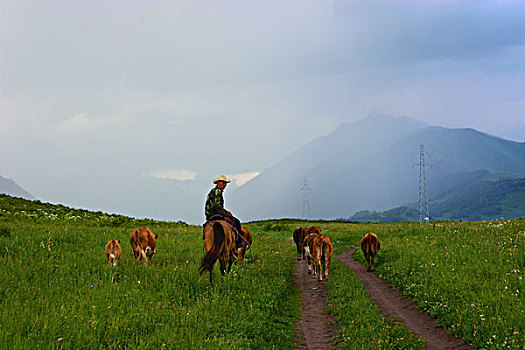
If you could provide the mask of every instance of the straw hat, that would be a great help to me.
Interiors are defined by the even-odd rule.
[[[219,176],[213,180],[214,185],[215,184],[220,181],[227,182],[225,183],[230,183],[231,181],[232,180],[227,180],[225,175],[220,175],[222,176]]]

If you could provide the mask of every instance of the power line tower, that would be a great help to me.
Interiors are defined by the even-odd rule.
[[[308,186],[308,182],[306,176],[305,176],[304,180],[304,184],[301,190],[303,193],[303,210],[302,214],[303,218],[310,218],[311,214],[310,209],[310,205],[309,192],[312,189]]]
[[[420,145],[420,159],[419,163],[413,165],[419,166],[419,222],[421,223],[425,221],[429,222],[430,218],[429,213],[428,200],[428,196],[426,186],[426,174],[425,167],[432,165],[425,162],[425,156],[426,154],[424,149],[424,145]]]

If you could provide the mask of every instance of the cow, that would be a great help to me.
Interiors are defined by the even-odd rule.
[[[236,249],[237,259],[238,259],[239,265],[243,265],[244,258],[246,250],[250,249],[250,248],[252,244],[252,236],[248,229],[245,227],[241,225],[241,228],[243,232],[243,240],[246,241],[247,245],[242,246]]]
[[[110,266],[116,266],[117,263],[121,255],[122,250],[121,249],[120,244],[120,240],[113,240],[109,241],[106,241],[105,251],[106,257]]]
[[[149,264],[155,252],[157,235],[154,235],[151,230],[147,227],[143,227],[136,229],[132,230],[130,237],[130,242],[136,263],[144,262],[145,266]]]
[[[297,260],[305,259],[305,253],[303,249],[303,242],[306,235],[306,228],[303,226],[301,226],[295,230],[293,234],[293,238],[294,242],[296,245],[298,255]]]
[[[329,237],[321,234],[315,236],[311,243],[311,248],[313,260],[314,270],[314,277],[317,273],[318,277],[318,281],[323,281],[323,275],[326,281],[328,278],[328,272],[331,261],[333,250],[333,246],[331,241]]]
[[[374,272],[374,260],[377,253],[380,249],[380,242],[378,236],[371,232],[364,235],[361,241],[361,247],[368,265],[367,270],[369,272]]]
[[[308,274],[311,274],[312,272],[313,257],[311,253],[312,251],[312,245],[311,245],[314,238],[322,234],[321,230],[314,226],[312,226],[307,229],[306,228],[305,237],[303,241],[303,247],[304,253],[306,256],[306,258],[308,266]],[[314,269],[314,276],[316,272]]]

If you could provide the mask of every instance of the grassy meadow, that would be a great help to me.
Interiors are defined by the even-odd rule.
[[[296,335],[294,324],[300,315],[298,290],[293,288],[293,262],[296,252],[291,240],[293,229],[301,224],[319,226],[333,241],[335,255],[358,244],[363,234],[370,231],[378,233],[382,244],[376,262],[376,272],[415,301],[450,331],[478,348],[525,348],[524,306],[521,298],[525,257],[525,220],[479,223],[442,223],[423,225],[406,223],[386,224],[360,224],[330,221],[306,222],[295,220],[277,220],[246,223],[253,235],[253,252],[257,261],[248,253],[245,266],[234,265],[230,274],[222,280],[217,264],[214,271],[214,286],[209,286],[207,274],[198,276],[198,265],[203,254],[202,227],[188,225],[182,222],[163,222],[143,220],[28,201],[0,195],[0,262],[2,266],[0,296],[0,347],[12,349],[43,348],[68,348],[221,349],[294,349]],[[424,349],[423,342],[397,322],[387,320],[369,299],[360,282],[342,263],[333,259],[328,285],[330,302],[326,310],[335,315],[339,330],[336,343],[343,349]],[[128,237],[132,229],[146,225],[159,235],[156,253],[149,268],[134,264]],[[105,241],[120,238],[123,253],[117,267],[108,266],[104,253]],[[363,261],[363,254],[358,250],[354,256]]]
[[[477,349],[525,349],[525,305],[523,301],[525,258],[525,218],[515,220],[491,222],[441,222],[433,224],[401,223],[385,224],[318,223],[331,238],[334,243],[334,254],[340,253],[352,245],[358,246],[363,234],[370,231],[378,234],[381,241],[381,249],[376,258],[375,272],[404,294],[416,302],[421,310],[438,319],[438,324]],[[332,312],[339,315],[339,319],[347,318],[344,328],[349,329],[362,316],[346,309],[353,302],[338,298],[334,292],[342,288],[340,283],[347,284],[339,276],[339,268],[335,265],[329,282],[330,292],[333,297]],[[365,260],[361,250],[357,249],[353,256],[365,264]],[[340,334],[342,341],[351,342],[344,334]],[[389,345],[380,348],[397,348]]]

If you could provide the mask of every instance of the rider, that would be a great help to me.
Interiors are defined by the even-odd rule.
[[[227,185],[232,180],[227,180],[226,176],[222,175],[214,179],[213,182],[216,186],[212,188],[207,197],[205,208],[205,215],[207,220],[213,217],[213,219],[223,219],[232,222],[234,227],[237,232],[236,237],[236,246],[240,247],[248,244],[242,238],[243,233],[241,227],[240,221],[232,215],[232,213],[224,208],[223,192]]]

